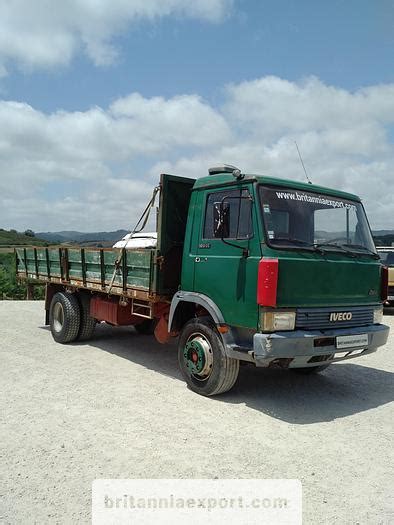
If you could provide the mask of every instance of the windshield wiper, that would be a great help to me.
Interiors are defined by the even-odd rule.
[[[287,237],[276,237],[272,239],[269,240],[274,241],[287,241],[298,244],[310,246],[314,246],[311,243],[297,238]]]
[[[289,243],[298,245],[301,249],[306,249],[310,251],[315,251],[321,253],[325,253],[319,247],[314,244],[304,240],[296,238],[288,237],[276,237],[272,239],[269,240],[272,242],[278,241],[283,242],[287,242]]]
[[[363,245],[357,244],[345,244],[342,246],[345,246],[351,248],[361,249],[363,250],[374,257],[376,259],[380,259],[379,255]]]
[[[334,243],[327,242],[323,243],[316,243],[312,244],[317,248],[330,247],[334,249],[335,250],[341,251],[352,257],[356,257],[358,256],[354,253],[344,248],[345,245],[341,245]]]

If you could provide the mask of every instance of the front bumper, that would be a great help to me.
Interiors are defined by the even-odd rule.
[[[271,333],[256,333],[253,337],[253,360],[257,366],[267,367],[275,364],[290,368],[316,366],[352,358],[376,351],[378,347],[383,346],[387,341],[390,327],[380,324],[376,324],[362,327],[343,329],[305,331],[301,330]],[[337,349],[335,341],[336,336],[348,336],[368,334],[368,345],[359,346],[343,349]],[[331,338],[330,344],[323,346],[316,346],[317,339]]]

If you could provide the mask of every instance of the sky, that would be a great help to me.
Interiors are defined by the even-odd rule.
[[[86,231],[132,229],[163,172],[194,178],[205,176],[210,166],[225,163],[236,165],[245,173],[256,173],[296,180],[306,180],[294,144],[296,140],[312,182],[358,194],[363,200],[372,229],[394,229],[394,4],[393,0],[192,0],[123,0],[0,0],[0,228],[41,231],[75,230]]]

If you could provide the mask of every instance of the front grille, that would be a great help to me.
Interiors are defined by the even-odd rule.
[[[324,329],[333,329],[363,326],[373,324],[373,320],[374,310],[378,305],[374,306],[346,307],[318,308],[301,308],[297,309],[296,320],[296,328],[299,329],[317,330]],[[352,316],[351,320],[340,320],[330,321],[330,313],[348,313],[351,312]]]

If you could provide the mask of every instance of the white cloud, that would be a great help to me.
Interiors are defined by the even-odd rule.
[[[27,161],[88,163],[126,161],[137,156],[163,152],[178,147],[196,148],[207,146],[215,146],[230,139],[231,132],[224,118],[198,96],[188,95],[166,99],[159,97],[147,99],[135,93],[125,98],[119,99],[106,111],[98,107],[82,112],[69,112],[61,111],[47,115],[23,103],[0,101],[0,152],[5,156],[11,154],[19,158],[19,153]],[[73,175],[70,171],[70,176],[80,178],[78,174]]]
[[[334,125],[337,129],[352,130],[356,127],[369,125],[377,122],[381,124],[393,122],[394,106],[394,85],[380,85],[358,90],[354,93],[338,88],[326,85],[314,77],[310,77],[301,82],[291,82],[276,77],[268,76],[254,81],[228,86],[227,90],[229,98],[225,109],[234,122],[241,128],[257,136],[268,136],[294,132],[299,133],[313,129],[317,131],[330,130]]]
[[[158,97],[148,99],[137,93],[117,100],[108,108],[93,108],[84,112],[58,112],[47,115],[25,104],[0,101],[0,226],[9,228],[106,230],[132,226],[147,201],[160,172],[168,172],[190,177],[205,176],[208,166],[223,162],[237,165],[244,171],[301,180],[305,179],[294,142],[298,143],[307,169],[313,182],[357,193],[363,198],[374,228],[394,228],[394,198],[392,168],[394,164],[394,152],[391,138],[394,122],[394,85],[378,85],[352,92],[326,85],[315,78],[296,83],[272,77],[261,79],[224,88],[225,102],[221,108],[215,108],[195,94],[166,99]]]
[[[15,64],[24,69],[49,68],[60,65],[67,65],[76,53],[82,50],[96,65],[106,65],[112,63],[117,55],[117,50],[113,43],[113,38],[128,29],[131,25],[143,20],[151,21],[166,16],[175,16],[199,19],[211,22],[218,22],[227,16],[232,6],[232,0],[176,0],[71,0],[59,2],[53,2],[46,0],[37,0],[30,2],[23,0],[14,0],[0,2],[0,76],[5,75],[7,65]]]
[[[24,224],[34,224],[35,229],[59,228],[64,229],[64,223],[79,225],[79,228],[116,228],[117,224],[130,225],[143,205],[143,197],[147,197],[151,183],[139,180],[140,158],[154,160],[171,155],[198,151],[205,148],[216,147],[230,140],[231,133],[225,119],[198,96],[190,95],[166,99],[158,97],[147,99],[138,94],[133,94],[118,100],[108,109],[94,108],[84,112],[69,113],[62,111],[47,115],[23,103],[0,101],[0,224],[24,229]],[[131,204],[134,198],[138,198],[139,208]],[[63,188],[64,197],[55,188]],[[115,184],[115,174],[119,177]]]

